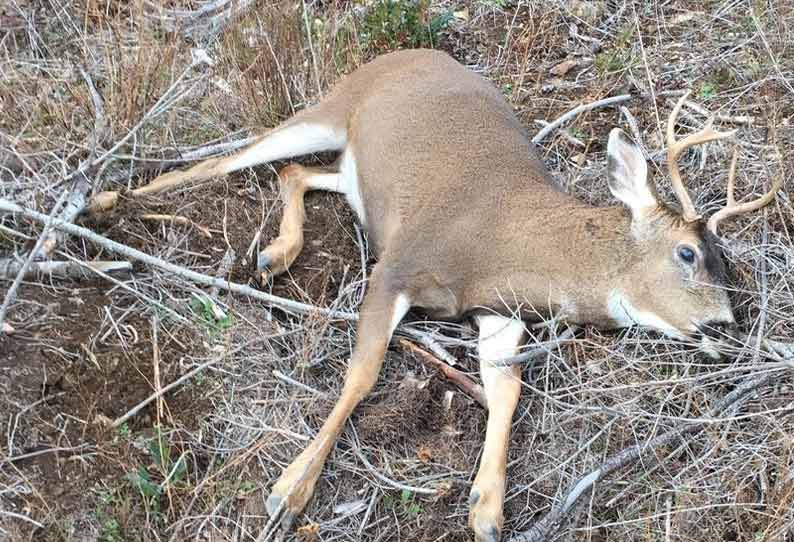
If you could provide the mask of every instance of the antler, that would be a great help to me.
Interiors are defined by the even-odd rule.
[[[713,129],[713,117],[709,119],[703,129],[686,137],[680,141],[676,141],[674,132],[677,116],[691,91],[687,91],[676,104],[668,120],[667,131],[668,157],[667,155],[668,168],[671,176],[673,190],[683,209],[683,218],[690,223],[700,218],[683,183],[677,163],[677,159],[682,152],[691,146],[728,138],[733,136],[736,131],[724,132],[718,132]]]
[[[728,176],[727,195],[727,201],[725,207],[720,210],[710,217],[706,225],[712,233],[717,235],[717,229],[720,222],[726,218],[737,215],[758,210],[769,204],[774,198],[777,192],[782,186],[783,179],[782,175],[777,176],[770,191],[766,193],[762,196],[754,200],[740,204],[736,202],[734,194],[735,188],[735,172],[738,159],[738,149],[735,148],[733,154]]]

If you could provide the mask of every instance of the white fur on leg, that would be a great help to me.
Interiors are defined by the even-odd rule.
[[[347,139],[347,135],[345,131],[318,124],[302,123],[278,129],[267,135],[261,140],[223,162],[225,174],[245,168],[270,162],[323,151],[336,151],[344,149]]]
[[[478,353],[481,361],[495,361],[513,355],[525,331],[524,325],[522,321],[495,315],[478,316],[479,334]],[[501,371],[501,368],[493,368],[506,374],[508,371]],[[487,375],[483,375],[484,381]]]
[[[328,173],[324,174],[314,174],[307,177],[304,181],[306,187],[310,190],[326,191],[340,193],[345,193],[345,187],[340,174],[336,173]]]
[[[399,323],[411,307],[410,301],[405,294],[399,294],[395,300],[390,330],[390,335],[393,333]]]
[[[342,157],[339,170],[341,181],[344,186],[343,193],[345,194],[347,202],[356,214],[361,225],[366,226],[366,219],[365,212],[356,165],[356,161],[352,149],[348,146]]]

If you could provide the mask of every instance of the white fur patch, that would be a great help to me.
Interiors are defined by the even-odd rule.
[[[680,338],[684,337],[679,330],[654,313],[640,310],[635,307],[625,295],[624,293],[618,290],[613,290],[609,295],[607,302],[608,315],[617,323],[619,327],[630,327],[634,325],[656,329],[670,336]]]
[[[340,181],[345,188],[341,191],[345,194],[347,202],[356,214],[362,226],[366,226],[366,221],[365,210],[361,193],[357,171],[355,158],[351,149],[348,147],[345,151],[341,160],[339,169]]]
[[[341,193],[345,193],[345,188],[341,176],[337,173],[330,173],[326,174],[315,174],[306,178],[305,183],[309,189],[314,190],[334,192]]]
[[[411,306],[409,298],[404,294],[399,294],[395,301],[391,323],[391,328],[390,332],[393,332],[410,308]]]
[[[227,173],[249,167],[274,161],[317,152],[339,150],[344,148],[347,138],[345,131],[336,130],[328,126],[308,123],[301,123],[276,130],[259,141],[236,155],[228,163]]]
[[[517,346],[525,331],[524,323],[520,320],[494,315],[486,315],[478,317],[479,332],[478,353],[481,360],[496,361],[514,355]]]
[[[609,164],[609,187],[614,196],[631,209],[635,217],[645,209],[656,206],[657,202],[648,185],[648,170],[645,158],[639,148],[625,136],[621,130],[616,128],[611,131],[609,135],[607,151]]]
[[[339,172],[334,174],[316,174],[306,179],[306,184],[310,189],[315,190],[329,191],[344,194],[349,205],[356,214],[361,224],[365,225],[365,213],[358,180],[355,160],[349,148],[344,153],[340,162]]]

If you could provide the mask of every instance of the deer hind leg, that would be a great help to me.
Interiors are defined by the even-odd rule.
[[[159,176],[148,184],[131,191],[129,195],[133,197],[155,194],[190,184],[204,181],[249,167],[274,161],[322,151],[332,151],[344,149],[347,137],[346,130],[337,120],[326,121],[323,109],[318,107],[304,111],[285,123],[259,138],[256,142],[232,156],[208,159],[188,169],[169,172]],[[114,191],[105,191],[93,196],[88,206],[89,213],[112,209],[118,201],[119,193]]]
[[[321,168],[310,168],[292,163],[277,174],[281,185],[281,197],[285,205],[278,235],[258,256],[257,265],[260,280],[264,283],[268,278],[282,273],[288,269],[302,250],[304,241],[303,228],[305,217],[304,196],[307,191],[320,190],[347,193],[347,182],[342,173],[334,173]]]
[[[503,504],[506,480],[506,459],[513,414],[519,397],[521,386],[520,367],[496,367],[491,362],[514,354],[524,334],[524,324],[520,321],[497,316],[488,315],[479,318],[479,337],[478,352],[480,359],[481,374],[485,390],[489,412],[485,440],[480,467],[474,481],[470,497],[469,525],[474,530],[476,542],[495,542],[499,540],[503,523]]]
[[[406,295],[395,292],[384,279],[382,271],[383,267],[380,263],[373,272],[370,288],[365,299],[357,332],[357,342],[349,365],[340,397],[329,416],[311,443],[283,472],[273,487],[265,505],[273,523],[280,519],[283,529],[289,528],[296,515],[304,508],[311,496],[326,459],[351,412],[373,387],[379,374],[385,352],[394,329],[409,309],[410,303]]]

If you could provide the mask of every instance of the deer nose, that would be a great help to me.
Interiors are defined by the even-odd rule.
[[[708,321],[698,326],[699,331],[704,335],[708,337],[715,338],[730,336],[736,327],[736,322],[731,318],[730,320],[724,319]]]

